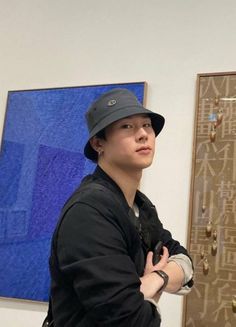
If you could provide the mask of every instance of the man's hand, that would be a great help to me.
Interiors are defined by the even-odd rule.
[[[158,290],[162,287],[163,283],[163,279],[157,275],[153,273],[152,272],[156,270],[162,270],[167,266],[167,262],[169,257],[169,253],[167,248],[163,246],[163,254],[161,257],[160,261],[155,265],[154,266],[152,262],[153,256],[153,252],[150,251],[147,256],[144,274],[140,279],[141,281],[140,291],[144,294],[144,298],[153,298],[157,296],[157,294]],[[158,300],[160,296],[161,295],[158,295]]]
[[[163,247],[163,254],[161,257],[160,261],[155,265],[154,266],[152,262],[153,257],[153,253],[152,251],[148,252],[144,273],[144,275],[148,274],[156,270],[163,270],[167,264],[168,258],[169,258],[169,254],[168,250],[164,245]]]

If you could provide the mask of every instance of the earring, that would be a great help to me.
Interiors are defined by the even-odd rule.
[[[104,151],[100,148],[97,149],[98,155],[98,156],[102,156],[101,155],[103,152]]]

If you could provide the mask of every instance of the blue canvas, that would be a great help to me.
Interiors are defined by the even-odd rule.
[[[94,164],[84,157],[83,151],[88,135],[84,115],[90,104],[103,93],[113,88],[123,87],[133,91],[141,102],[143,103],[145,83],[137,83],[113,84],[107,85],[50,89],[17,91],[10,91],[8,97],[6,115],[0,155],[0,297],[6,297],[40,301],[47,301],[50,282],[48,264],[51,238],[62,207],[69,196],[78,186],[83,177],[94,170]]]

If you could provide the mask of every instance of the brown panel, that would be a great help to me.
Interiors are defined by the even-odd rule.
[[[236,327],[236,321],[236,73],[216,73],[212,74],[202,74],[198,75],[195,127],[195,136],[193,152],[193,162],[190,207],[189,249],[195,265],[195,284],[191,293],[186,297],[184,307],[184,319],[183,326],[190,327]]]

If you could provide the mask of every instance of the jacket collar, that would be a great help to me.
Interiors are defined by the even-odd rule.
[[[112,188],[112,190],[121,196],[127,205],[127,209],[131,209],[130,208],[126,200],[123,192],[121,189],[113,179],[98,165],[97,165],[93,174],[94,177],[102,180],[105,181],[106,185],[111,188]],[[144,204],[146,198],[143,193],[138,190],[136,192],[135,200],[136,204],[140,207]]]
[[[98,165],[97,165],[93,174],[93,176],[97,182],[100,182],[106,186],[113,191],[116,195],[121,197],[124,202],[127,206],[127,210],[128,209],[130,208],[127,202],[123,192],[116,182]]]

